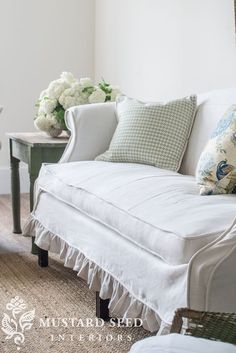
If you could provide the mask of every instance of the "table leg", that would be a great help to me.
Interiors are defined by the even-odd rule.
[[[12,156],[11,157],[11,184],[12,202],[13,222],[13,233],[19,234],[23,232],[21,230],[20,213],[20,186],[19,167],[19,163],[20,161]]]
[[[30,212],[32,212],[34,205],[34,185],[37,178],[37,175],[31,174],[30,172]]]
[[[30,174],[30,212],[32,212],[34,205],[34,187],[35,181],[38,175]],[[31,253],[35,255],[39,254],[38,253],[38,247],[35,243],[35,237],[32,237],[32,244]]]
[[[38,251],[38,247],[35,243],[35,237],[30,238],[32,239],[32,243],[31,252],[33,255],[38,255],[39,249]]]

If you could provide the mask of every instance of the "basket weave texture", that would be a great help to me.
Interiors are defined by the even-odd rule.
[[[223,342],[231,343],[236,345],[236,313],[227,313],[209,312],[197,311],[186,308],[181,308],[176,311],[175,316],[173,320],[171,329],[171,333],[184,333],[184,334],[211,340],[217,340]]]

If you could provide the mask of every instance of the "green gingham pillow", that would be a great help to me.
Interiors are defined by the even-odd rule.
[[[165,104],[157,103],[144,103],[124,96],[120,96],[117,101],[117,113],[119,122],[111,142],[108,151],[97,157],[95,160],[113,162],[120,162],[149,164],[160,168],[178,171],[188,140],[195,115],[197,100],[196,96],[192,96],[172,101]]]

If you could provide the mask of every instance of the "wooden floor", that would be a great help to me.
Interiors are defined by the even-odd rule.
[[[12,219],[11,204],[11,200],[10,195],[0,195],[0,253],[21,252],[27,251],[31,252],[31,238],[24,237],[20,234],[12,234]],[[22,228],[26,219],[29,214],[29,194],[21,194],[21,224]]]

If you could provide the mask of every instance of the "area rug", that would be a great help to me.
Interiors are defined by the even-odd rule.
[[[85,282],[77,277],[76,273],[72,270],[65,268],[60,260],[55,257],[51,258],[49,268],[40,268],[37,264],[37,257],[27,253],[0,254],[0,347],[0,353],[11,353],[16,352],[27,353],[107,353],[114,352],[119,353],[128,352],[134,342],[150,335],[147,331],[140,327],[138,321],[135,327],[126,322],[126,328],[118,321],[112,320],[106,323],[95,318],[95,293],[89,290]]]

